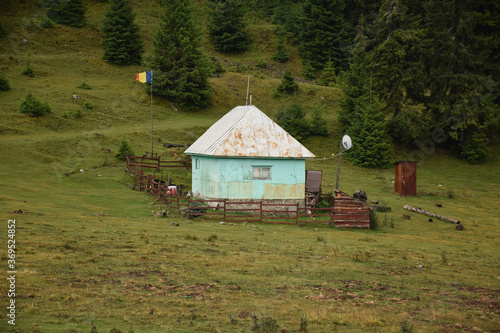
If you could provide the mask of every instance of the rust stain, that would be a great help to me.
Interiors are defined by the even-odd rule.
[[[269,183],[264,185],[264,195],[263,199],[303,199],[305,192],[305,184],[273,184]]]

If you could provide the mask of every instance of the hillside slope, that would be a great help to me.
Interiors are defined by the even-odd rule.
[[[248,332],[275,319],[279,328],[291,332],[307,329],[311,332],[401,331],[408,326],[419,332],[451,331],[463,332],[496,331],[500,326],[499,303],[500,173],[499,145],[492,145],[492,156],[484,165],[472,166],[428,145],[412,152],[396,148],[395,157],[418,157],[417,197],[404,197],[394,194],[394,169],[362,169],[342,160],[340,188],[351,195],[355,190],[366,190],[369,199],[393,208],[390,212],[378,214],[379,230],[340,230],[324,225],[278,225],[239,223],[222,225],[219,221],[190,220],[156,203],[153,197],[129,189],[131,177],[123,171],[124,165],[114,157],[122,140],[127,140],[138,155],[151,150],[150,97],[134,75],[147,69],[142,66],[114,66],[103,63],[99,29],[105,6],[101,1],[84,1],[87,11],[87,26],[79,29],[56,25],[50,29],[40,28],[44,13],[37,1],[0,0],[0,21],[10,33],[0,39],[0,70],[8,79],[13,89],[0,93],[0,210],[2,243],[7,241],[7,221],[16,219],[17,327],[8,326],[5,312],[0,313],[0,332],[89,332],[94,324],[101,333],[117,328],[122,331],[151,332]],[[205,38],[203,51],[221,63],[227,72],[209,79],[214,91],[211,107],[195,112],[186,112],[165,100],[154,97],[154,150],[165,159],[183,151],[163,148],[163,142],[191,143],[228,110],[245,103],[249,73],[254,105],[272,117],[286,103],[299,99],[307,108],[318,104],[323,106],[330,131],[329,137],[311,137],[304,143],[318,158],[307,162],[307,169],[323,170],[323,192],[332,192],[336,183],[338,142],[343,133],[336,120],[341,89],[299,81],[299,91],[293,96],[273,98],[272,94],[286,65],[297,74],[303,72],[297,50],[290,44],[291,61],[285,65],[273,63],[274,42],[273,25],[250,13],[247,20],[254,43],[248,53],[225,56],[213,51]],[[161,9],[157,1],[132,0],[148,54]],[[38,119],[19,114],[19,104],[29,91],[52,107],[52,113]],[[454,225],[403,210],[405,203],[463,221],[465,231],[456,231]],[[190,171],[178,169],[158,174],[189,187]],[[201,0],[195,2],[201,27],[208,19]],[[7,306],[7,284],[0,284],[1,306]],[[35,70],[34,78],[20,74],[27,64]],[[3,270],[7,271],[7,249],[0,253]],[[255,67],[262,59],[269,65],[264,70]],[[153,217],[165,209],[168,217]],[[84,82],[92,89],[77,88]]]

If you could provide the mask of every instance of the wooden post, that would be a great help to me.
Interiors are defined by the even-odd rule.
[[[339,190],[340,171],[341,166],[341,162],[342,144],[342,140],[340,141],[339,150],[338,164],[337,173],[336,190]]]
[[[223,212],[224,220],[226,220],[226,209],[227,199],[223,199],[224,207]]]
[[[298,214],[299,210],[299,203],[296,203],[296,219],[295,224],[298,224],[299,212]]]
[[[263,218],[262,204],[262,200],[259,201],[260,207],[260,222],[262,222]]]

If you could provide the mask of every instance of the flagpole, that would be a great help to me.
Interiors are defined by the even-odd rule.
[[[153,71],[151,71],[151,146],[152,144],[151,151],[151,157],[153,157]]]

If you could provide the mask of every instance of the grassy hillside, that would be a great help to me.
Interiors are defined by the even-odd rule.
[[[403,198],[393,193],[394,169],[364,169],[342,161],[341,189],[350,194],[359,189],[366,191],[370,199],[393,208],[391,212],[378,214],[379,230],[341,230],[322,225],[285,226],[243,223],[220,225],[218,221],[190,220],[169,210],[167,218],[155,218],[156,212],[166,209],[144,193],[129,190],[131,179],[115,156],[121,141],[126,139],[138,155],[150,150],[150,97],[134,76],[146,68],[139,66],[120,67],[103,63],[99,30],[105,5],[98,1],[85,1],[88,26],[78,29],[58,25],[46,30],[39,25],[45,14],[37,1],[1,1],[0,21],[10,34],[0,38],[0,70],[9,80],[12,90],[0,93],[0,169],[1,269],[7,273],[8,220],[16,219],[16,326],[9,325],[6,310],[0,312],[0,332],[90,332],[94,324],[99,333],[116,328],[124,332],[332,332],[402,332],[437,332],[495,332],[500,326],[500,264],[498,260],[500,231],[499,148],[494,145],[491,159],[484,165],[472,166],[454,158],[449,153],[425,149],[413,153],[422,161],[418,166],[418,196]],[[307,169],[323,169],[323,192],[333,191],[336,181],[338,141],[343,134],[335,118],[341,91],[301,81],[298,94],[284,99],[271,97],[285,66],[271,61],[274,44],[273,26],[251,13],[247,16],[254,43],[247,53],[229,56],[215,53],[205,39],[203,50],[223,64],[227,72],[209,80],[214,90],[212,106],[198,112],[188,113],[161,99],[154,98],[155,152],[170,157],[174,151],[163,148],[163,142],[190,143],[229,109],[245,103],[247,82],[250,73],[254,104],[271,116],[290,100],[298,99],[308,107],[320,103],[324,106],[331,134],[326,138],[312,137],[304,144],[319,157],[307,163]],[[161,9],[156,1],[132,0],[148,53]],[[40,118],[30,118],[18,113],[19,104],[29,91],[52,107],[52,113]],[[404,203],[463,221],[465,231],[456,231],[454,225],[403,210]],[[292,60],[285,65],[300,77],[301,63],[296,50],[290,45]],[[200,27],[208,20],[202,1],[195,1]],[[7,307],[9,286],[0,283],[0,306]],[[175,170],[170,176],[189,185],[189,171]],[[34,78],[20,75],[28,63],[35,72]],[[263,59],[269,66],[262,70],[254,66]],[[413,152],[397,150],[395,156],[407,156]],[[77,88],[84,82],[92,89]]]

